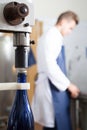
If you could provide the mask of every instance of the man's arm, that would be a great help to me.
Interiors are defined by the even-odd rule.
[[[69,80],[62,71],[58,65],[56,61],[56,60],[61,49],[61,43],[60,39],[54,38],[53,40],[50,36],[50,39],[47,39],[47,41],[45,51],[45,56],[47,71],[47,75],[48,77],[55,86],[61,91],[63,91],[67,89],[70,91],[72,97],[77,97],[79,93],[79,89],[73,84],[71,84]],[[59,42],[57,45],[56,42]]]

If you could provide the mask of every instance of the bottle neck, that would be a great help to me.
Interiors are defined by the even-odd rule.
[[[26,81],[26,77],[27,77],[26,73],[21,73],[19,72],[17,76],[17,82],[20,83],[25,83]]]
[[[26,104],[29,104],[28,95],[27,94],[27,90],[25,89],[22,90],[17,90],[16,93],[15,102],[17,105],[22,106],[23,106],[23,103],[24,105],[26,101]],[[19,84],[20,83],[25,83],[26,81],[26,74],[20,73],[19,72],[17,80]],[[19,105],[19,104],[20,104],[21,105]]]
[[[18,97],[22,97],[23,99],[23,97],[26,98],[24,97],[28,98],[27,95],[27,90],[17,90],[16,93],[17,98]]]

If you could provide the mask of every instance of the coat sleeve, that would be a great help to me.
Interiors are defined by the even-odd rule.
[[[53,38],[46,37],[45,43],[45,47],[44,52],[45,50],[44,54],[45,52],[45,58],[46,72],[47,76],[51,81],[58,89],[58,90],[62,91],[66,90],[70,83],[69,79],[67,78],[58,65],[56,61],[57,58],[60,52],[61,48],[61,39],[55,36],[53,36]]]

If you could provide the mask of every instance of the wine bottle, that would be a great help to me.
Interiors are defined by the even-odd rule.
[[[27,90],[18,90],[17,89],[15,98],[12,108],[12,110],[11,110],[8,122],[7,130],[34,130],[34,121],[31,108],[29,102],[27,94]],[[26,74],[24,73],[18,73],[18,77],[17,79],[19,83],[23,83],[26,82]]]

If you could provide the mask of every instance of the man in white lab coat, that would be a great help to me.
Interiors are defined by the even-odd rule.
[[[40,38],[37,48],[37,61],[38,73],[38,77],[35,83],[36,84],[34,97],[33,98],[32,105],[32,109],[34,117],[35,122],[36,122],[42,125],[44,129],[45,130],[51,129],[56,130],[72,130],[70,118],[70,97],[76,98],[79,94],[79,89],[75,85],[70,82],[66,75],[65,58],[64,52],[63,37],[71,33],[71,32],[75,27],[78,23],[78,17],[74,12],[70,11],[66,11],[59,16],[55,25],[46,33]]]

